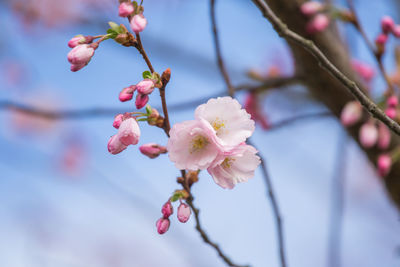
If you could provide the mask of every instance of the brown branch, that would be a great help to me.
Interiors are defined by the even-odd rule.
[[[216,51],[217,62],[218,66],[226,84],[228,89],[228,95],[232,97],[233,97],[235,90],[235,89],[232,84],[229,76],[226,69],[222,56],[219,39],[216,21],[215,10],[215,4],[216,0],[210,0],[210,14],[212,27],[214,43],[215,53]]]
[[[347,3],[352,14],[354,19],[352,23],[356,29],[360,34],[370,51],[372,53],[376,60],[380,71],[384,79],[387,84],[389,90],[389,94],[394,92],[393,86],[386,71],[382,61],[382,54],[381,54],[377,51],[376,47],[369,39],[363,27],[362,26],[357,14],[354,4],[352,0],[347,0]]]
[[[362,105],[371,115],[382,122],[394,132],[398,135],[400,135],[400,125],[388,117],[375,103],[371,101],[357,85],[354,81],[351,80],[334,66],[316,45],[310,40],[304,38],[289,29],[286,24],[283,23],[263,0],[252,0],[254,3],[260,10],[265,18],[269,19],[275,30],[280,36],[301,46],[316,58],[320,66],[344,85],[348,90]]]

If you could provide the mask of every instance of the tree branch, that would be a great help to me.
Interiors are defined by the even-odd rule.
[[[396,122],[388,117],[375,103],[371,101],[357,85],[354,81],[350,80],[347,76],[337,69],[322,52],[312,41],[304,38],[289,29],[286,24],[283,23],[263,0],[252,0],[256,6],[260,9],[264,17],[270,21],[276,31],[280,36],[301,46],[311,54],[318,60],[320,66],[344,85],[348,90],[362,105],[371,115],[382,122],[398,135],[400,135],[400,125]]]

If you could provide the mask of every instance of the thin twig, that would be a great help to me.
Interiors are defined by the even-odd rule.
[[[320,66],[337,79],[344,85],[371,115],[385,124],[390,129],[398,135],[400,135],[400,125],[396,122],[388,117],[375,103],[368,98],[355,82],[351,80],[333,65],[317,46],[315,45],[313,41],[306,39],[289,29],[286,24],[283,23],[263,0],[252,0],[254,3],[260,10],[265,18],[269,20],[278,34],[288,40],[290,40],[304,48],[318,60]]]
[[[352,14],[354,19],[352,24],[353,24],[356,29],[360,34],[370,51],[372,53],[376,60],[380,71],[384,79],[387,84],[389,90],[389,94],[394,92],[393,86],[386,71],[382,61],[382,54],[378,53],[378,52],[375,45],[370,41],[358,17],[354,4],[352,0],[347,0],[347,3]]]
[[[217,59],[217,63],[221,72],[225,82],[228,88],[228,95],[232,97],[233,97],[235,90],[235,89],[232,84],[229,76],[226,69],[222,56],[219,39],[216,21],[215,10],[215,4],[216,0],[210,0],[210,13],[212,28],[213,33],[214,45],[215,50]]]
[[[247,90],[246,91],[254,92],[258,92],[257,93],[271,89],[273,89],[301,83],[302,81],[301,77],[297,75],[294,75],[292,76],[284,77],[286,76],[278,77],[270,77],[265,80],[259,85],[247,85],[245,84],[236,86],[235,88],[235,92]]]

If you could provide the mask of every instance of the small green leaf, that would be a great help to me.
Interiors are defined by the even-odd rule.
[[[146,105],[146,112],[147,114],[151,114],[152,110],[151,106],[150,105]]]
[[[108,23],[111,29],[115,30],[113,31],[117,31],[117,30],[120,26],[116,23],[111,21],[109,22]]]
[[[149,119],[145,118],[139,118],[141,119],[137,119],[137,121],[147,121]]]
[[[175,191],[171,198],[170,197],[171,202],[174,202],[184,197],[184,196],[181,190],[176,190],[178,191]]]
[[[151,79],[152,77],[152,75],[150,71],[144,71],[142,75],[144,79]]]

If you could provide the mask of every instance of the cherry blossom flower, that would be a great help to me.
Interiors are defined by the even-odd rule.
[[[208,102],[197,107],[195,111],[195,119],[204,119],[212,126],[215,131],[218,138],[218,142],[224,146],[233,148],[235,146],[245,141],[249,137],[251,136],[255,128],[255,122],[251,119],[251,115],[247,113],[245,109],[243,109],[238,101],[228,96],[226,97],[211,98]]]
[[[170,131],[170,137],[168,141],[167,148],[170,160],[175,163],[175,166],[179,169],[186,169],[190,170],[205,169],[209,167],[212,162],[216,159],[217,155],[223,151],[216,141],[217,136],[215,131],[209,123],[203,119],[191,120],[175,124]]]
[[[237,183],[244,182],[253,177],[255,170],[260,163],[260,158],[256,155],[257,151],[253,146],[242,144],[229,153],[231,155],[224,156],[222,162],[219,158],[216,160],[217,164],[214,164],[207,169],[212,176],[214,180],[217,184],[223,188],[227,188],[232,189]]]

